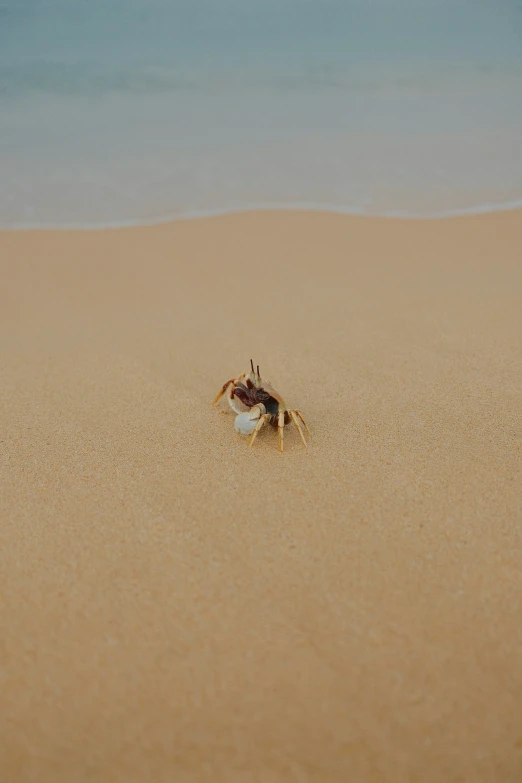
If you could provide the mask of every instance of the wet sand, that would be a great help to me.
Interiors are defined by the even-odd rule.
[[[428,221],[387,220],[320,214],[266,212],[100,232],[0,232],[0,441],[0,778],[11,783],[236,783],[340,782],[507,783],[522,780],[522,212]],[[276,433],[267,427],[253,448],[233,430],[234,415],[210,405],[222,382],[248,368],[250,357],[307,421],[312,433],[308,451],[287,427],[284,454],[278,453]]]

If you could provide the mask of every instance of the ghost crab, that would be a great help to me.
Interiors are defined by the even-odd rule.
[[[310,435],[307,425],[300,411],[288,408],[279,392],[268,382],[261,379],[258,365],[256,371],[251,359],[251,371],[242,373],[238,376],[229,380],[224,384],[214,400],[215,406],[225,394],[231,409],[236,413],[235,428],[240,434],[250,435],[249,445],[253,446],[257,435],[265,423],[269,423],[278,429],[279,450],[283,452],[284,427],[291,422],[295,425],[306,449],[307,445],[300,422],[304,425],[306,431]],[[245,411],[237,405],[236,398],[249,410]]]

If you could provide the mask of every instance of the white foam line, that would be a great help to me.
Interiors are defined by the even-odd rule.
[[[329,213],[372,218],[387,218],[417,220],[436,220],[517,210],[522,208],[522,198],[496,204],[489,203],[466,207],[422,213],[397,210],[386,210],[374,213],[355,208],[333,204],[297,202],[288,203],[272,202],[262,202],[245,205],[235,205],[218,209],[196,210],[142,220],[134,219],[104,222],[60,223],[19,222],[0,226],[1,231],[38,230],[79,230],[104,230],[161,225],[172,222],[255,212],[278,211],[297,211]]]

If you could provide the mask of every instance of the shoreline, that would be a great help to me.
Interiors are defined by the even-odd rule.
[[[13,783],[37,780],[136,783],[261,781],[284,783],[295,780],[446,783],[451,778],[482,783],[518,783],[522,766],[522,569],[521,524],[522,435],[520,409],[522,382],[522,209],[439,220],[406,220],[288,211],[253,212],[112,230],[0,231],[0,344],[3,360],[0,390],[0,555],[2,691],[0,717],[0,777]],[[307,422],[312,434],[306,451],[296,432],[286,427],[283,455],[271,427],[261,431],[253,448],[234,431],[234,416],[210,403],[224,381],[248,368],[250,358]]]
[[[355,218],[379,220],[424,221],[435,221],[511,212],[522,210],[522,197],[497,204],[488,203],[467,207],[435,211],[427,213],[416,213],[399,210],[390,210],[375,214],[352,208],[337,207],[329,204],[255,204],[251,206],[234,206],[220,209],[196,211],[142,220],[134,219],[107,222],[60,224],[36,223],[16,223],[12,225],[0,226],[0,232],[37,231],[101,231],[160,226],[172,223],[253,214],[280,213],[331,214]]]

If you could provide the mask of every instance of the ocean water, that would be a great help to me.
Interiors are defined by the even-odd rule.
[[[370,214],[434,215],[494,209],[522,203],[522,0],[68,0],[0,0],[0,226],[95,226],[150,222],[172,217],[262,207],[309,207]]]

